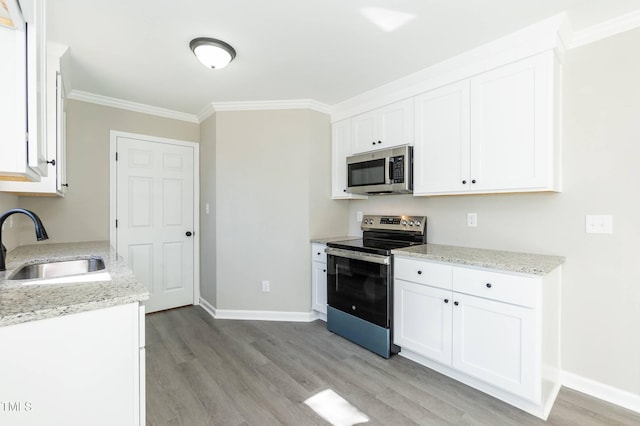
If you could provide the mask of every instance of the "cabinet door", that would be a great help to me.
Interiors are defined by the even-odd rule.
[[[469,375],[505,390],[538,403],[540,398],[540,376],[539,353],[536,349],[535,310],[458,293],[453,293],[453,348],[452,361],[453,367]]]
[[[45,0],[19,0],[21,8],[27,22],[27,86],[28,142],[28,165],[41,176],[46,177],[49,172],[46,130],[46,64],[47,60],[46,51],[45,24]]]
[[[46,105],[47,113],[46,120],[45,137],[47,141],[47,159],[56,161],[48,163],[49,173],[37,182],[21,181],[0,181],[0,192],[17,192],[23,195],[58,195],[63,196],[66,189],[66,163],[66,143],[64,90],[61,75],[61,60],[68,51],[68,47],[49,42],[47,62]]]
[[[27,84],[26,61],[27,56],[26,33],[26,24],[20,11],[19,6],[15,1],[9,0],[7,6],[15,29],[0,25],[0,51],[2,51],[2,66],[0,66],[0,113],[0,139],[2,143],[2,155],[0,155],[0,174],[18,179],[37,180],[37,175],[28,166],[28,161],[25,137],[27,129],[27,105],[26,90]]]
[[[416,138],[414,148],[414,195],[424,195],[463,192],[468,191],[471,184],[469,177],[469,81],[465,80],[425,93],[415,98],[415,124]]]
[[[414,141],[414,100],[411,98],[382,107],[379,111],[379,139],[382,143],[376,146],[376,148],[389,148],[402,145],[412,145]]]
[[[342,121],[333,123],[332,126],[332,199],[356,199],[367,198],[366,196],[356,195],[347,192],[347,171],[346,160],[347,156],[351,155],[351,120],[347,119]]]
[[[382,142],[379,133],[379,113],[377,109],[366,113],[355,116],[351,120],[351,132],[353,152],[354,154],[374,150],[382,147]]]
[[[553,70],[554,64],[553,53],[549,52],[486,72],[471,79],[471,168],[472,190],[483,191],[497,191],[547,189],[553,189]]]
[[[312,264],[312,304],[313,310],[326,314],[327,310],[327,267],[326,263],[313,261]]]
[[[394,283],[394,343],[402,347],[413,351],[423,356],[434,360],[448,366],[451,362],[451,336],[452,328],[451,309],[452,303],[451,298],[452,292],[424,285],[396,279]]]
[[[352,145],[354,154],[403,145],[412,145],[414,140],[414,117],[413,98],[393,103],[369,112],[358,115],[351,119],[352,125]]]
[[[140,372],[140,358],[138,316],[138,302],[10,326],[0,327],[0,339],[2,346],[0,353],[0,375],[2,382],[0,389],[0,400],[13,402],[17,410],[0,412],[0,423],[13,426],[54,424],[77,425],[139,425],[140,396],[139,381],[144,377]]]

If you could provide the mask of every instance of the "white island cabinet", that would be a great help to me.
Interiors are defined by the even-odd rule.
[[[559,331],[560,266],[544,275],[526,274],[491,270],[455,263],[400,257],[396,254],[394,261],[394,342],[401,347],[401,355],[492,395],[541,418],[546,419],[559,390]]]
[[[0,424],[16,426],[27,425],[72,425],[136,426],[145,424],[144,323],[144,307],[137,302],[35,321],[0,327],[0,400],[5,405],[0,414]]]

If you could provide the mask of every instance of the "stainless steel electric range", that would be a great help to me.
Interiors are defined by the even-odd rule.
[[[327,327],[330,331],[346,338],[387,359],[400,349],[393,343],[393,266],[391,250],[426,243],[426,216],[390,216],[364,215],[361,227],[364,238],[331,242],[327,244]]]

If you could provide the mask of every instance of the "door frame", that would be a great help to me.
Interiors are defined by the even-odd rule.
[[[110,157],[109,161],[110,171],[110,212],[109,217],[110,243],[117,252],[117,235],[115,223],[117,216],[116,199],[117,201],[117,169],[115,160],[117,140],[118,137],[123,137],[145,141],[189,147],[193,148],[194,155],[193,180],[193,199],[194,204],[193,208],[194,216],[193,234],[194,250],[193,249],[194,258],[193,305],[200,305],[200,212],[199,208],[200,204],[199,155],[199,144],[194,142],[159,137],[113,130],[110,130]]]

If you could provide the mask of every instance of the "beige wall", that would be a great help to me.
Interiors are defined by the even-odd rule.
[[[110,131],[115,130],[197,142],[199,135],[199,124],[176,120],[78,101],[68,100],[67,105],[67,173],[69,188],[65,197],[19,197],[19,207],[32,210],[40,216],[48,232],[51,243],[62,242],[104,240],[109,240],[109,155]],[[29,244],[35,241],[33,231],[25,220],[21,218],[21,244]]]
[[[200,130],[200,231],[201,235],[200,242],[200,281],[201,297],[213,306],[217,306],[216,271],[216,238],[216,162],[216,115],[214,114],[200,124]],[[209,203],[209,214],[206,214],[205,207]]]
[[[19,235],[17,231],[17,227],[11,227],[10,218],[5,223],[2,229],[2,242],[9,252],[18,245]],[[0,214],[1,214],[10,209],[18,207],[18,197],[5,193],[0,193]],[[17,218],[14,214],[12,217]],[[35,233],[34,235],[34,241],[35,239]]]
[[[349,218],[351,232],[359,232],[355,218],[356,212],[424,214],[428,216],[428,242],[561,255],[567,258],[563,268],[562,315],[562,367],[566,371],[640,395],[640,226],[638,220],[640,209],[640,110],[640,56],[634,53],[640,44],[640,29],[569,51],[564,71],[563,166],[564,189],[561,194],[535,194],[433,197],[390,196],[351,202]],[[613,214],[614,235],[585,234],[585,214]],[[467,228],[466,212],[478,212],[478,228]]]
[[[330,125],[328,116],[309,110],[216,112],[216,190],[217,309],[309,312],[311,308],[309,238],[346,231],[346,204],[330,200]],[[271,291],[263,294],[261,287],[261,280],[271,281]]]

